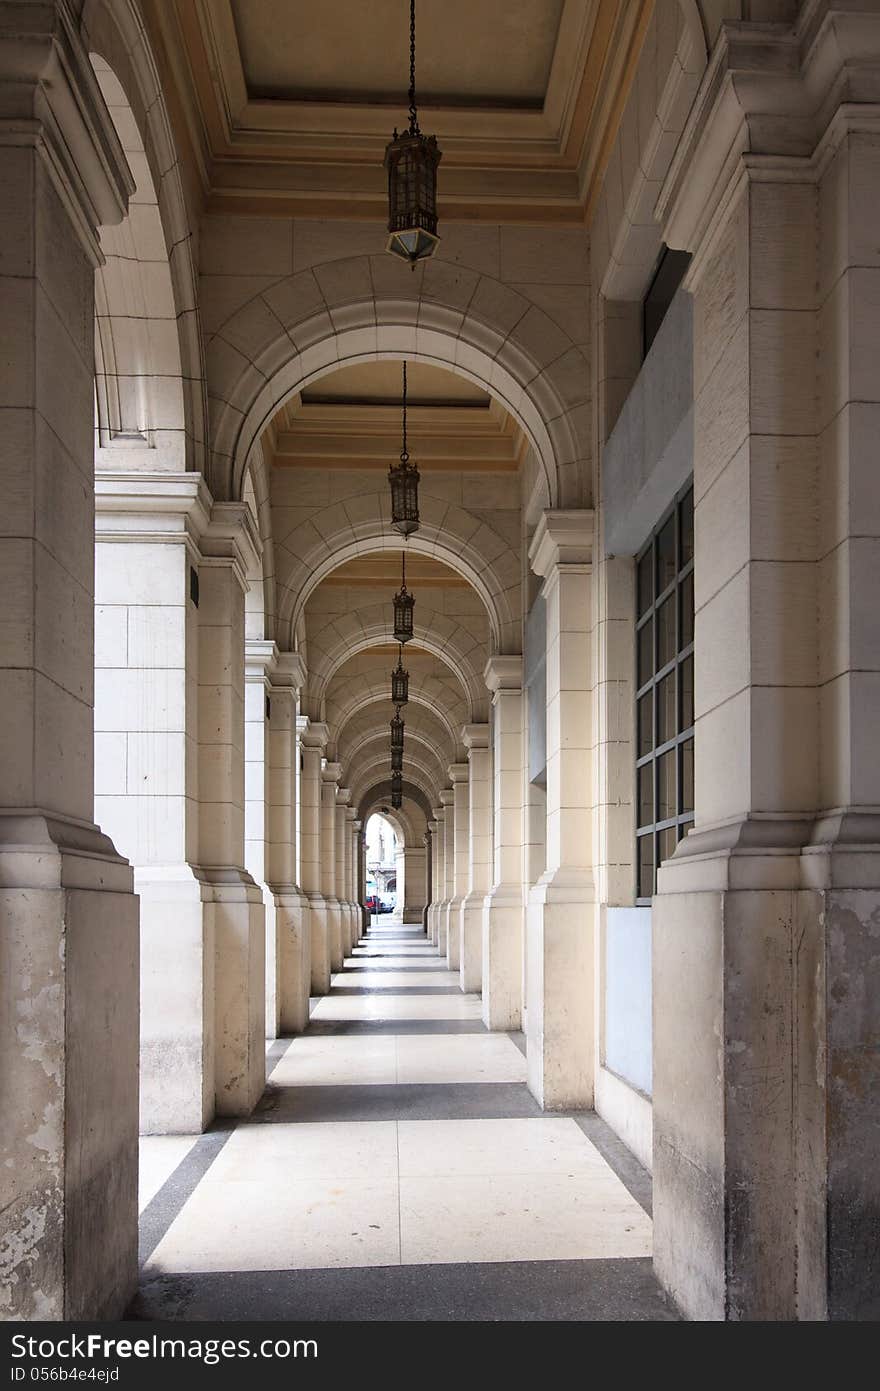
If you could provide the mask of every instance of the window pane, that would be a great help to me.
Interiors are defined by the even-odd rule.
[[[680,616],[680,647],[684,648],[692,642],[694,637],[694,581],[693,570],[682,580],[679,592]]]
[[[684,730],[693,726],[694,720],[694,661],[691,655],[680,664],[680,729]]]
[[[638,897],[643,898],[651,897],[654,892],[654,836],[652,832],[638,839],[639,860],[638,865]]]
[[[681,801],[680,812],[694,811],[694,741],[691,737],[681,745]]]
[[[640,688],[653,674],[653,619],[649,619],[639,631],[638,636],[638,668],[637,683]]]
[[[651,762],[638,769],[638,826],[650,825],[654,821],[653,808],[653,776],[654,764]]]
[[[657,760],[657,821],[661,821],[676,815],[676,750],[672,749]]]
[[[670,858],[673,854],[677,843],[678,837],[677,828],[673,827],[669,827],[658,832],[658,859],[660,863]]]
[[[662,593],[675,577],[677,568],[675,550],[675,518],[674,512],[657,536],[656,560],[657,594]]]
[[[653,569],[652,558],[652,551],[650,547],[638,564],[638,578],[637,582],[638,598],[638,617],[642,616],[653,601],[652,573]]]
[[[652,707],[652,695],[650,691],[638,701],[638,752],[637,757],[641,757],[650,752],[653,746]]]
[[[675,706],[675,672],[673,671],[659,682],[657,688],[657,744],[660,745],[673,738],[676,733]]]
[[[694,546],[693,497],[693,492],[691,489],[682,500],[680,506],[680,568],[682,568],[693,558]]]
[[[663,603],[657,611],[657,666],[659,670],[675,656],[675,595],[673,594]]]

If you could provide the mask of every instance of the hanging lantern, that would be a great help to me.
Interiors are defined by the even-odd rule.
[[[401,647],[397,668],[391,672],[391,700],[398,708],[408,702],[408,684],[409,676],[408,671],[403,668],[402,661],[402,649]]]
[[[404,722],[398,713],[394,717],[390,722],[391,736],[391,746],[392,750],[398,749],[403,750],[404,744]]]
[[[395,594],[393,602],[394,622],[394,629],[393,634],[395,641],[402,645],[411,640],[413,636],[414,610],[415,601],[414,596],[407,591],[405,580],[405,552],[402,559],[402,581],[400,590]]]
[[[389,481],[391,489],[392,515],[392,527],[405,537],[419,529],[418,487],[420,479],[418,468],[410,462],[407,446],[407,365],[404,360],[403,367],[402,415],[402,447],[399,462],[389,470]]]
[[[391,780],[391,799],[392,807],[399,809],[402,805],[402,772],[396,772],[392,771]]]
[[[403,747],[392,747],[390,751],[391,757],[391,767],[392,773],[402,773],[403,763]]]
[[[392,141],[386,147],[384,164],[388,174],[388,190],[389,210],[387,250],[407,261],[413,269],[418,261],[431,256],[437,247],[436,171],[441,158],[435,136],[423,136],[418,125],[415,88],[415,0],[410,0],[410,46],[409,129],[399,135],[395,127]]]

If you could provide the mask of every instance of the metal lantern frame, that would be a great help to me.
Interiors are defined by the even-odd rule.
[[[408,695],[409,673],[402,665],[402,648],[400,646],[398,664],[391,674],[391,697],[392,701],[398,709],[408,703]]]
[[[405,726],[404,721],[398,713],[397,712],[390,722],[391,738],[391,750],[398,749],[402,750],[404,746],[404,734]]]
[[[402,805],[402,772],[395,772],[393,771],[391,775],[391,805],[396,809],[400,809]]]
[[[414,615],[415,597],[406,589],[405,568],[405,552],[402,561],[402,577],[401,588],[395,593],[393,602],[394,618],[394,640],[403,645],[412,639],[414,634]]]
[[[410,49],[409,128],[399,135],[396,127],[391,142],[386,146],[384,164],[388,177],[388,238],[385,249],[404,260],[414,269],[417,262],[433,255],[438,244],[436,187],[437,167],[442,157],[435,136],[423,136],[418,123],[415,86],[415,0],[410,0]]]
[[[392,773],[398,772],[402,774],[403,768],[403,748],[392,746],[390,751],[391,761],[391,767]]]
[[[388,476],[391,491],[392,527],[405,538],[419,529],[420,523],[418,499],[420,476],[417,466],[411,463],[407,445],[407,362],[403,361],[402,409],[402,445],[399,462],[390,468]]]

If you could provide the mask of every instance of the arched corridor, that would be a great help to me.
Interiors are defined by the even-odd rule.
[[[0,0],[0,1313],[5,1322],[285,1319],[851,1321],[879,1317],[880,755],[878,249],[880,6],[853,0],[337,0],[331,15],[294,0]]]

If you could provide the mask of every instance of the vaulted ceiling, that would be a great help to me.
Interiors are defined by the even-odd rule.
[[[150,27],[165,54],[209,211],[272,212],[304,216],[382,217],[385,192],[382,153],[394,127],[406,125],[409,11],[408,0],[341,0],[319,7],[304,0],[145,0]],[[418,0],[417,80],[422,128],[436,134],[442,150],[441,181],[444,218],[580,222],[592,204],[627,92],[654,0],[439,0]]]

